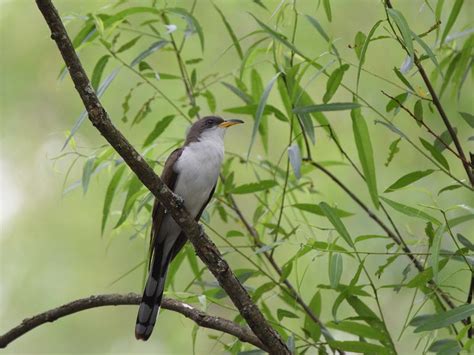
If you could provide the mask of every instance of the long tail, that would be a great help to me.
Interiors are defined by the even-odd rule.
[[[160,248],[156,248],[153,258],[152,265],[148,277],[137,317],[135,329],[135,335],[136,339],[147,341],[152,332],[158,315],[162,300],[168,266],[170,262],[171,254],[169,250],[163,255],[164,251],[162,247]]]

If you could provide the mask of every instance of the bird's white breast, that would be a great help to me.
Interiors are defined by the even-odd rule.
[[[197,216],[204,203],[208,200],[211,192],[217,181],[221,165],[224,155],[224,146],[222,137],[216,135],[208,139],[204,138],[197,142],[194,142],[185,147],[180,157],[175,164],[175,170],[178,174],[178,179],[176,183],[175,192],[184,199],[184,203],[186,208],[193,217]]]

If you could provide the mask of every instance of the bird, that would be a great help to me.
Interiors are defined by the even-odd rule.
[[[165,162],[161,176],[162,182],[181,199],[184,207],[197,222],[214,193],[224,156],[224,136],[228,127],[243,123],[243,120],[233,119],[226,120],[217,116],[207,116],[196,121],[189,129],[183,146],[173,151]],[[135,337],[139,340],[148,340],[153,330],[161,305],[168,268],[171,262],[186,243],[187,238],[169,212],[155,199],[152,215],[152,224],[150,240],[150,261],[148,271],[148,276],[139,308],[135,328]]]

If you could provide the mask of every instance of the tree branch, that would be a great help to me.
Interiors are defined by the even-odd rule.
[[[72,79],[88,113],[91,122],[124,160],[140,180],[166,208],[194,246],[196,253],[216,278],[253,331],[271,353],[280,354],[290,354],[289,350],[278,334],[268,323],[245,289],[236,277],[216,247],[185,209],[181,201],[162,181],[139,153],[130,144],[119,130],[114,126],[91,86],[88,78],[82,66],[56,9],[50,0],[36,0],[37,5],[44,17],[51,31],[51,37],[56,43],[67,66]]]
[[[128,294],[108,294],[92,296],[76,300],[26,319],[17,326],[6,333],[0,336],[0,348],[6,348],[6,346],[28,332],[46,323],[55,321],[63,317],[89,309],[107,306],[130,305],[138,305],[141,300],[141,296],[133,292]],[[162,303],[162,308],[179,313],[192,320],[199,326],[224,332],[234,336],[240,340],[254,345],[263,350],[267,350],[262,343],[252,332],[248,327],[243,327],[238,324],[223,318],[209,315],[183,302],[173,299],[165,298]]]

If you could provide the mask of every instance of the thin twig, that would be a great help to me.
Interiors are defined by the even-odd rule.
[[[107,306],[130,305],[138,305],[141,300],[141,295],[133,293],[127,294],[108,294],[91,296],[73,301],[56,308],[49,310],[24,320],[17,326],[0,336],[0,348],[4,348],[9,344],[30,331],[46,323],[53,322],[69,315],[89,309]],[[173,299],[165,298],[162,302],[162,308],[179,313],[192,320],[202,327],[213,329],[227,333],[236,337],[240,340],[254,345],[262,350],[266,349],[259,339],[254,335],[250,329],[223,318],[209,315],[202,311],[186,303]]]

